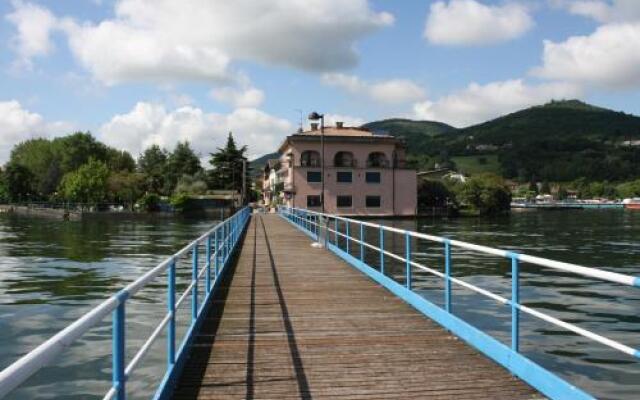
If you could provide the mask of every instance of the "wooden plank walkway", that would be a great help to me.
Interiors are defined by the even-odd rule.
[[[200,333],[195,339],[184,369],[174,392],[174,399],[245,399],[334,398],[363,399],[403,398],[438,399],[541,399],[537,392],[450,334],[328,251],[311,247],[309,238],[276,215],[254,215],[250,223],[236,265],[228,272]]]

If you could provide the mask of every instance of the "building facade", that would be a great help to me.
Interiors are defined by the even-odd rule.
[[[417,202],[417,184],[416,171],[406,168],[406,151],[403,141],[388,135],[376,135],[364,129],[345,127],[340,122],[334,127],[324,128],[324,160],[322,156],[321,139],[321,132],[314,123],[311,130],[298,133],[287,137],[278,150],[281,156],[279,175],[283,183],[284,203],[289,206],[321,211],[322,180],[324,180],[325,212],[339,215],[398,216],[412,216],[416,214]]]
[[[266,206],[279,205],[282,201],[284,186],[282,179],[280,179],[281,170],[280,159],[269,159],[265,165],[263,171],[262,188],[263,202]]]

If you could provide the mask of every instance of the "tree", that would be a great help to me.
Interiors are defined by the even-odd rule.
[[[179,180],[176,186],[174,193],[177,194],[190,194],[201,195],[206,193],[207,189],[207,184],[205,178],[202,174],[197,174],[195,175],[183,175]]]
[[[111,171],[124,172],[132,172],[135,170],[136,164],[134,159],[129,152],[117,150],[112,148],[108,148],[107,153],[107,158],[106,162]]]
[[[191,148],[189,142],[185,141],[186,142],[178,142],[173,152],[169,156],[167,160],[167,166],[165,186],[165,192],[169,193],[173,192],[180,178],[185,175],[192,176],[202,171],[199,158]]]
[[[551,192],[551,188],[549,182],[546,180],[542,182],[542,183],[540,191],[541,194],[550,194]]]
[[[493,215],[501,213],[510,209],[511,197],[511,193],[501,177],[490,174],[481,174],[473,177],[463,184],[456,185],[457,197],[461,204],[469,206],[471,209],[476,211],[481,215]]]
[[[616,187],[616,192],[619,198],[631,198],[640,196],[640,179],[634,181],[622,183]]]
[[[247,146],[243,146],[238,148],[231,132],[229,132],[227,142],[224,148],[218,148],[216,153],[210,153],[211,157],[209,162],[213,168],[209,174],[209,178],[211,187],[218,189],[241,191],[243,181],[242,177],[243,165],[247,160],[246,154],[247,150]],[[246,168],[246,182],[250,182],[250,173],[249,168]]]
[[[425,209],[433,207],[446,207],[450,201],[455,203],[455,194],[449,190],[445,184],[439,181],[431,180],[422,180],[418,186],[418,207],[421,209]]]
[[[566,200],[568,197],[568,192],[564,186],[559,186],[558,188],[557,195],[558,196],[556,196],[558,200]]]
[[[66,200],[83,203],[96,204],[106,199],[107,195],[107,184],[110,173],[106,163],[91,158],[87,163],[78,168],[76,171],[66,174],[63,178],[60,185],[60,192]]]
[[[144,182],[145,178],[144,174],[124,172],[120,172],[112,173],[107,180],[107,185],[109,196],[111,201],[127,205],[131,206],[132,208],[135,203],[143,194]]]
[[[9,201],[10,199],[8,188],[8,187],[6,183],[4,171],[0,168],[0,203],[5,203]]]
[[[15,202],[19,202],[29,200],[32,198],[34,191],[32,186],[34,179],[33,175],[29,169],[19,164],[9,163],[4,173],[4,181],[7,189],[9,200]]]
[[[146,183],[149,191],[153,193],[161,193],[165,186],[165,172],[167,168],[167,162],[168,156],[167,151],[161,148],[157,145],[152,145],[141,154],[138,161],[138,170],[145,175]]]
[[[81,166],[88,163],[90,159],[106,162],[108,161],[109,148],[104,144],[99,142],[88,132],[77,132],[73,134],[53,140],[53,145],[60,158],[61,171],[65,174],[76,170]]]
[[[37,197],[45,198],[55,191],[59,183],[62,176],[62,172],[60,168],[60,158],[56,152],[52,142],[47,139],[40,138],[38,139],[32,139],[19,143],[12,149],[9,163],[19,165],[29,170],[32,179],[31,186]]]

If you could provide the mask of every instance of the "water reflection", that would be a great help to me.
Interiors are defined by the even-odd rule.
[[[120,220],[102,219],[79,222],[62,222],[0,215],[0,369],[5,366],[74,320],[209,227],[214,221],[194,220]],[[381,220],[384,224],[596,267],[632,275],[640,275],[640,213],[601,211],[535,212],[515,213],[510,217],[494,219],[416,220]],[[524,264],[521,273],[521,299],[526,305],[635,347],[640,347],[640,290],[592,280],[561,272]],[[600,398],[635,399],[640,391],[640,366],[636,360],[523,314],[521,324],[521,348],[526,355]],[[101,398],[108,388],[110,380],[110,323],[109,319],[76,342],[55,365],[40,372],[10,398]],[[453,252],[453,275],[508,298],[511,290],[509,261],[455,248]],[[453,309],[456,314],[508,344],[510,339],[510,308],[454,285]],[[131,358],[165,313],[165,280],[160,278],[128,302],[128,354]],[[160,339],[134,374],[128,388],[132,398],[148,398],[158,383],[165,361],[165,343]],[[444,259],[441,245],[421,241],[412,243],[414,260],[442,272]],[[442,279],[414,270],[414,285],[420,294],[442,306],[444,295]],[[405,278],[404,264],[387,257],[384,264],[387,274],[403,284]],[[178,288],[185,288],[191,275],[189,259],[185,257],[178,265]],[[404,251],[404,238],[388,234],[385,238],[385,248],[401,255]],[[188,323],[190,303],[185,301],[178,323],[178,335],[183,334]],[[379,267],[379,254],[365,248],[365,258],[372,267]],[[378,231],[366,230],[364,235],[376,244]],[[357,254],[360,248],[352,242],[351,252]]]
[[[384,224],[520,252],[585,265],[636,276],[640,275],[640,214],[620,210],[602,211],[584,211],[515,213],[508,217],[492,219],[420,220],[376,221]],[[521,267],[521,301],[528,306],[636,348],[640,347],[640,318],[637,311],[640,307],[640,290],[523,263]],[[638,360],[526,315],[521,320],[521,349],[529,357],[600,398],[621,399],[636,399],[640,391],[640,364]],[[484,256],[465,250],[453,250],[453,275],[509,299],[511,287],[509,260]],[[454,313],[476,326],[492,334],[506,344],[510,344],[510,308],[454,285],[453,304]],[[442,307],[444,294],[442,280],[420,271],[414,271],[414,285],[421,294]],[[414,260],[443,272],[442,245],[421,242],[412,244]],[[389,259],[384,261],[386,273],[400,283],[405,283],[405,264]],[[385,248],[398,254],[404,254],[404,240],[399,237],[386,239]],[[373,252],[366,257],[372,267],[379,267],[378,255]],[[367,237],[374,237],[375,232],[367,232]]]
[[[4,367],[60,330],[188,242],[215,223],[211,220],[95,219],[78,222],[66,222],[0,215],[0,369]],[[8,398],[14,399],[35,398],[101,398],[110,386],[111,350],[111,334],[110,321],[108,317],[103,323],[91,330],[66,351],[53,367],[44,368]],[[165,313],[166,283],[161,277],[128,302],[127,351],[130,358],[152,331]],[[164,342],[160,339],[136,371],[128,389],[131,398],[148,398],[159,382],[165,358]],[[189,259],[178,262],[177,288],[186,288],[191,273]],[[187,301],[177,322],[178,335],[184,334],[189,318]]]

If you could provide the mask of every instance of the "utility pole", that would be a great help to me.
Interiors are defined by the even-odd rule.
[[[246,166],[247,160],[243,158],[242,161],[242,205],[244,206],[246,203]]]

